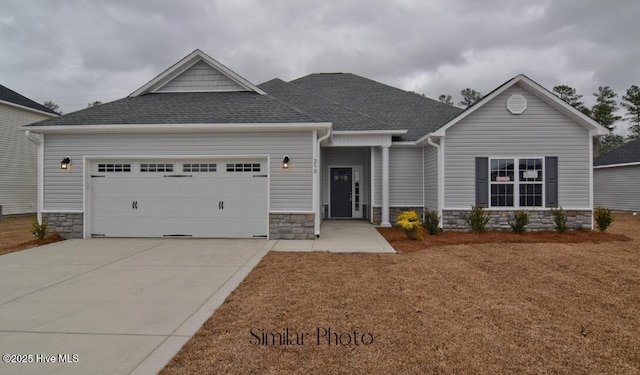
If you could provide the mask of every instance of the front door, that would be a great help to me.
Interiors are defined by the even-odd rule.
[[[331,168],[330,197],[330,216],[334,218],[352,218],[352,168]]]

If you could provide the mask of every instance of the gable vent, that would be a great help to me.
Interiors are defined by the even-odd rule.
[[[527,108],[527,102],[526,98],[522,95],[518,94],[513,94],[515,95],[511,95],[507,101],[507,108],[511,114],[518,115],[523,113]]]

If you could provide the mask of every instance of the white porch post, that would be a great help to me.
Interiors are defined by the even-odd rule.
[[[389,219],[389,145],[382,145],[382,163],[381,167],[382,173],[382,192],[381,223],[381,227],[390,227],[391,225]]]

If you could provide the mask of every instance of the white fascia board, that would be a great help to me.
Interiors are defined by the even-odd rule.
[[[593,169],[599,169],[610,168],[619,167],[636,166],[640,165],[640,162],[631,162],[627,163],[623,163],[615,164],[604,165],[594,166]]]
[[[261,95],[266,95],[265,92],[247,80],[200,50],[197,49],[176,63],[128,96],[135,97],[140,95],[158,90],[174,78],[200,61],[203,61],[222,73],[230,79],[249,91],[253,91]]]
[[[333,131],[333,135],[390,135],[395,136],[407,134],[408,130],[372,130],[368,131],[364,130],[362,131]]]
[[[551,105],[584,127],[590,130],[594,130],[592,136],[608,135],[610,132],[607,128],[601,125],[591,118],[564,101],[554,94],[542,86],[523,75],[516,77],[521,79],[517,82],[519,82],[542,100]]]
[[[331,123],[238,123],[234,124],[226,123],[218,124],[214,123],[212,124],[120,124],[98,125],[34,126],[22,126],[22,130],[28,130],[34,133],[52,134],[57,133],[135,133],[162,132],[184,132],[188,131],[203,132],[219,132],[230,131],[237,132],[260,131],[291,131],[298,130],[331,129]]]
[[[542,86],[533,81],[524,75],[520,74],[504,84],[483,98],[477,103],[470,108],[466,110],[443,126],[432,133],[432,136],[441,137],[445,135],[446,130],[459,122],[489,102],[515,84],[520,83],[529,91],[550,105],[559,110],[582,126],[590,130],[596,130],[592,134],[596,136],[609,134],[609,130],[568,104]]]
[[[418,146],[416,141],[401,141],[397,142],[392,142],[391,147],[413,147]]]
[[[11,102],[0,100],[0,104],[4,104],[8,106],[20,109],[51,117],[57,117],[60,115],[58,114],[53,114],[51,113],[38,110],[28,107],[17,104]]]
[[[424,146],[424,145],[428,144],[428,139],[431,138],[433,142],[433,140],[438,140],[444,137],[442,136],[437,136],[433,134],[435,133],[429,133],[416,141],[415,140],[416,145],[420,145]]]
[[[446,130],[459,122],[489,102],[516,83],[521,76],[521,75],[512,79],[488,95],[482,98],[479,102],[475,104],[447,123],[435,131],[430,134],[434,137],[441,137],[445,136]]]

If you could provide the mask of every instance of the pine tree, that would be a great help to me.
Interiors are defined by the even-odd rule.
[[[590,115],[590,111],[584,104],[584,102],[580,101],[583,95],[577,94],[576,89],[573,88],[567,85],[558,85],[553,88],[553,92],[562,100],[587,115]]]
[[[460,91],[463,98],[464,99],[458,103],[466,108],[467,108],[473,105],[482,99],[482,94],[474,89],[466,88]]]
[[[637,85],[632,85],[628,90],[627,88],[626,94],[622,96],[622,100],[621,105],[627,110],[625,120],[629,120],[630,124],[628,140],[634,140],[640,138],[640,89]]]

